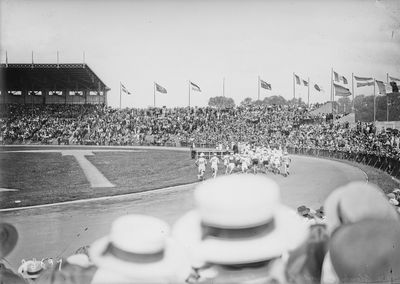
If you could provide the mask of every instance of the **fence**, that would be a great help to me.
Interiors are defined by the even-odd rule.
[[[382,155],[378,155],[371,153],[357,153],[348,151],[338,150],[331,150],[310,148],[288,147],[289,154],[304,155],[325,158],[335,159],[346,160],[366,165],[371,166],[386,172],[392,176],[400,179],[400,161],[397,159],[389,157]]]

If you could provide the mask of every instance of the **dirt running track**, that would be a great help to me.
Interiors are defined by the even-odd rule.
[[[116,197],[93,200],[82,202],[10,211],[0,211],[1,222],[10,222],[16,226],[20,235],[17,246],[7,259],[13,268],[17,268],[22,259],[68,256],[81,246],[89,244],[98,238],[107,234],[109,230],[111,222],[118,216],[130,213],[138,213],[152,215],[163,219],[171,224],[184,212],[194,207],[192,194],[195,184],[176,187]],[[334,188],[354,180],[366,180],[366,174],[359,169],[346,164],[334,161],[298,156],[294,156],[291,168],[292,175],[287,178],[271,175],[281,186],[283,203],[295,208],[303,204],[315,208],[319,207]]]

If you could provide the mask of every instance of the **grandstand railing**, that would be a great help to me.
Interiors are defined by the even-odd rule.
[[[343,150],[333,150],[313,148],[297,147],[287,147],[289,154],[312,156],[322,158],[334,159],[345,160],[353,162],[370,166],[381,170],[396,178],[400,179],[400,161],[397,159],[383,155],[378,155],[374,153],[365,153],[361,152],[359,153]]]

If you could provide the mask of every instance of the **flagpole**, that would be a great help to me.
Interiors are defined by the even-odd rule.
[[[293,71],[293,99],[295,99],[295,75]],[[295,104],[295,101],[294,102]]]
[[[155,90],[156,88],[155,89],[155,85],[156,87],[155,82],[153,82],[153,90],[154,104],[154,109],[156,106],[156,101]]]
[[[122,99],[121,92],[121,81],[120,84],[120,110],[121,108],[121,97]]]
[[[309,108],[310,106],[309,100],[310,98],[310,79],[308,76],[308,104],[307,102],[308,106]]]
[[[387,121],[389,121],[389,96],[386,92],[386,88],[385,86],[386,99],[387,97],[386,101],[387,105]],[[389,84],[389,75],[387,72],[387,84]]]
[[[260,100],[260,76],[258,76],[258,100]]]
[[[223,77],[223,97],[225,97],[225,77]]]
[[[188,81],[189,93],[189,109],[190,107],[190,81]]]
[[[373,116],[373,121],[375,124],[376,118],[376,102],[375,91],[376,93],[375,86],[375,78],[373,78],[374,86],[373,91],[374,89],[373,93],[374,91],[374,100],[373,104],[374,102],[373,107],[374,108],[373,111],[374,111]]]
[[[334,122],[334,105],[333,107],[334,101],[334,91],[333,87],[334,89],[333,82],[333,68],[331,68],[331,106],[332,118]]]
[[[354,73],[352,73],[352,99],[353,97],[352,108],[352,109],[355,114],[355,101],[354,86]]]

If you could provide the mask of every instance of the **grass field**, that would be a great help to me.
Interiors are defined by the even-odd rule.
[[[59,153],[26,153],[0,152],[0,188],[17,189],[19,191],[10,191],[0,192],[0,208],[7,208],[34,205],[88,198],[137,192],[194,182],[196,181],[196,169],[189,153],[180,151],[143,150],[136,152],[98,152],[91,156],[87,156],[88,160],[92,162],[115,187],[111,188],[91,188],[81,168],[73,156],[63,156]]]
[[[172,186],[190,183],[197,181],[197,172],[189,153],[185,151],[170,151],[141,149],[135,152],[97,152],[93,149],[94,155],[85,157],[116,187],[93,188],[91,187],[78,163],[73,156],[62,156],[60,152],[52,153],[43,153],[0,151],[0,188],[7,189],[17,189],[17,191],[0,191],[0,208],[9,208],[52,203],[97,197],[108,196],[139,192]],[[391,192],[393,188],[398,187],[398,183],[387,174],[371,167],[351,162],[341,161],[357,167],[366,172],[370,182],[377,184],[386,192]],[[206,178],[210,177],[210,171],[206,171]],[[29,150],[40,150],[40,148],[29,148]],[[88,150],[90,148],[82,147],[82,149]]]

